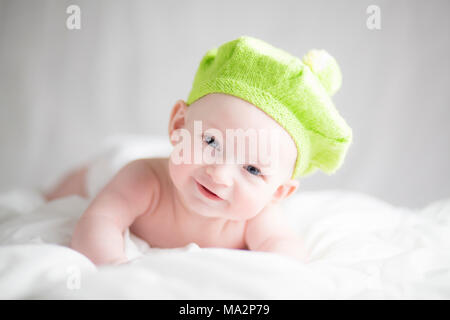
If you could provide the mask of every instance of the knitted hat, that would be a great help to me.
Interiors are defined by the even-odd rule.
[[[319,169],[329,174],[334,173],[341,165],[352,139],[352,130],[339,114],[330,98],[340,87],[342,78],[339,68],[334,58],[322,50],[312,50],[301,60],[260,40],[250,37],[244,36],[208,51],[200,62],[187,103],[189,105],[209,93],[223,93],[235,96],[247,101],[259,108],[281,125],[291,136],[296,145],[298,154],[292,178],[305,175]]]

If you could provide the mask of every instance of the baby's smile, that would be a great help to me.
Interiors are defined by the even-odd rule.
[[[203,195],[209,199],[211,199],[217,201],[221,201],[225,200],[223,199],[215,193],[203,185],[196,181],[198,189],[202,195]]]

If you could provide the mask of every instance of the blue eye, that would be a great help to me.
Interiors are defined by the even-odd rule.
[[[210,146],[216,149],[219,149],[219,145],[218,142],[215,141],[215,137],[213,136],[204,135],[203,137],[203,141],[207,143]]]
[[[261,175],[261,171],[257,168],[253,166],[249,165],[250,166],[246,166],[246,170],[253,175],[258,176],[260,176]]]

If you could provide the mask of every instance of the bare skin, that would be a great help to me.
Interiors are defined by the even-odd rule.
[[[78,195],[85,198],[89,197],[85,188],[85,183],[86,175],[88,170],[88,166],[83,166],[79,168],[70,172],[65,176],[61,180],[57,185],[48,192],[44,194],[46,201],[52,201],[52,200],[72,195]]]
[[[280,132],[282,139],[278,170],[267,175],[257,174],[246,165],[234,164],[176,164],[173,160],[174,153],[168,158],[138,159],[128,164],[105,186],[91,203],[78,222],[72,238],[71,247],[87,256],[97,265],[122,263],[127,261],[123,245],[123,233],[127,229],[149,243],[151,247],[166,248],[182,247],[194,241],[201,247],[214,247],[273,252],[293,257],[305,262],[306,256],[302,243],[283,221],[279,213],[279,202],[291,195],[298,188],[298,181],[290,179],[297,154],[295,145],[288,134],[273,120],[256,107],[238,98],[221,94],[210,94],[188,107],[181,99],[173,107],[169,124],[169,136],[173,137],[174,131],[182,129],[192,131],[194,120],[219,123],[219,131],[227,128],[272,127]],[[50,200],[72,194],[86,196],[85,179],[87,168],[83,167],[68,175],[46,198]],[[211,148],[211,144],[203,142],[206,148]]]

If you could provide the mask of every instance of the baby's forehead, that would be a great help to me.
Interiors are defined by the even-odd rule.
[[[252,104],[240,98],[225,94],[210,94],[194,102],[189,108],[191,112],[191,120],[203,121],[208,125],[213,125],[219,129],[241,129],[245,130],[249,129],[258,130],[272,130],[281,132],[285,132],[284,128],[259,108]]]
[[[290,135],[279,125],[271,119],[264,119],[268,117],[265,115],[258,117],[245,117],[245,113],[239,114],[235,112],[228,111],[224,113],[215,113],[211,110],[210,114],[205,114],[193,117],[192,119],[194,127],[198,130],[205,131],[213,135],[220,134],[223,138],[249,140],[256,140],[260,143],[256,145],[263,148],[272,144],[289,144],[291,139]]]

